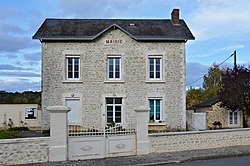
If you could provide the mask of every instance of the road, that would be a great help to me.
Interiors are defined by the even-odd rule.
[[[224,158],[219,159],[203,160],[198,161],[188,162],[177,164],[171,164],[171,166],[250,166],[250,156],[242,156],[240,157]]]

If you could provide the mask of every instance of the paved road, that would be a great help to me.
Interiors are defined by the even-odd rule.
[[[149,166],[164,165],[168,166],[171,164],[174,166],[200,166],[198,165],[192,165],[197,163],[195,162],[187,162],[190,161],[205,162],[207,161],[204,160],[209,160],[208,164],[215,161],[209,159],[219,158],[215,160],[220,162],[220,158],[240,156],[249,156],[249,157],[242,157],[245,158],[249,158],[248,161],[244,160],[241,162],[240,166],[250,166],[250,151],[250,146],[236,146],[234,147],[230,147],[213,149],[195,150],[178,152],[158,153],[151,154],[147,155],[137,156],[117,157],[100,159],[95,159],[78,161],[74,161],[54,162],[40,163],[24,164],[24,166],[136,166]],[[236,158],[228,158],[225,160],[233,160],[228,162],[231,164],[238,159]],[[219,165],[220,166],[232,166],[227,164],[220,164],[212,163],[213,166]],[[212,165],[206,165],[202,163],[202,166],[210,166]],[[180,165],[182,164],[190,164],[188,165]],[[173,164],[174,163],[182,163],[180,164]]]
[[[189,162],[182,163],[178,164],[174,164],[168,165],[166,166],[250,166],[250,156],[243,156],[239,157],[225,158],[218,159],[204,160]]]

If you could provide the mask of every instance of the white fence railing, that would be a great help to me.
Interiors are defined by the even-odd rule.
[[[120,125],[116,125],[112,127],[99,128],[89,127],[74,125],[69,125],[69,136],[100,136],[117,135],[126,135],[135,134],[135,129],[134,125],[129,125],[124,128]]]

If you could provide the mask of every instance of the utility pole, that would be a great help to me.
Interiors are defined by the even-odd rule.
[[[236,49],[233,54],[234,56],[234,70],[238,69],[237,68],[236,59]]]

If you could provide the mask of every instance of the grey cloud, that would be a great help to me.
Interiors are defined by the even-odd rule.
[[[14,81],[10,81],[0,80],[0,90],[15,92],[32,91],[40,91],[41,89],[41,82],[39,81],[32,82],[29,80],[17,79],[19,80]]]
[[[33,45],[32,41],[30,37],[22,36],[22,37],[11,35],[0,35],[0,53],[1,51],[6,52],[14,52],[27,48],[31,46],[33,46]]]
[[[23,55],[25,60],[28,61],[32,61],[33,62],[34,61],[39,62],[37,61],[41,61],[41,52],[37,52],[35,53],[27,54]]]
[[[0,21],[0,32],[4,32],[5,34],[10,33],[14,33],[16,34],[23,33],[26,31],[24,30],[19,26],[18,25],[5,22]]]
[[[201,78],[202,77],[206,74],[207,74],[209,66],[208,65],[204,65],[196,62],[189,62],[188,64],[187,62],[186,71],[186,84],[187,86],[190,87],[190,86],[195,87],[201,87],[203,82],[203,78]],[[198,80],[198,81],[191,84],[190,84],[192,82],[198,79],[200,80]],[[187,85],[187,84],[189,84],[191,85]],[[199,78],[200,78],[202,79],[199,79]]]
[[[13,71],[9,72],[11,71],[3,71],[5,72],[1,72],[0,75],[0,76],[5,77],[41,77],[41,75],[36,73],[31,72],[27,72]]]
[[[6,64],[0,64],[0,70],[31,70],[31,68],[27,68],[17,67],[12,65]]]
[[[80,16],[81,17],[89,17],[89,18],[94,16],[103,18],[104,17],[117,17],[122,15],[124,11],[126,11],[132,8],[134,8],[144,0],[135,0],[131,1],[123,0],[116,1],[118,0],[98,0],[94,1],[90,0],[70,0],[72,1],[64,0],[60,0],[59,3],[63,9],[63,13],[67,13],[67,15],[70,15],[74,17]]]

